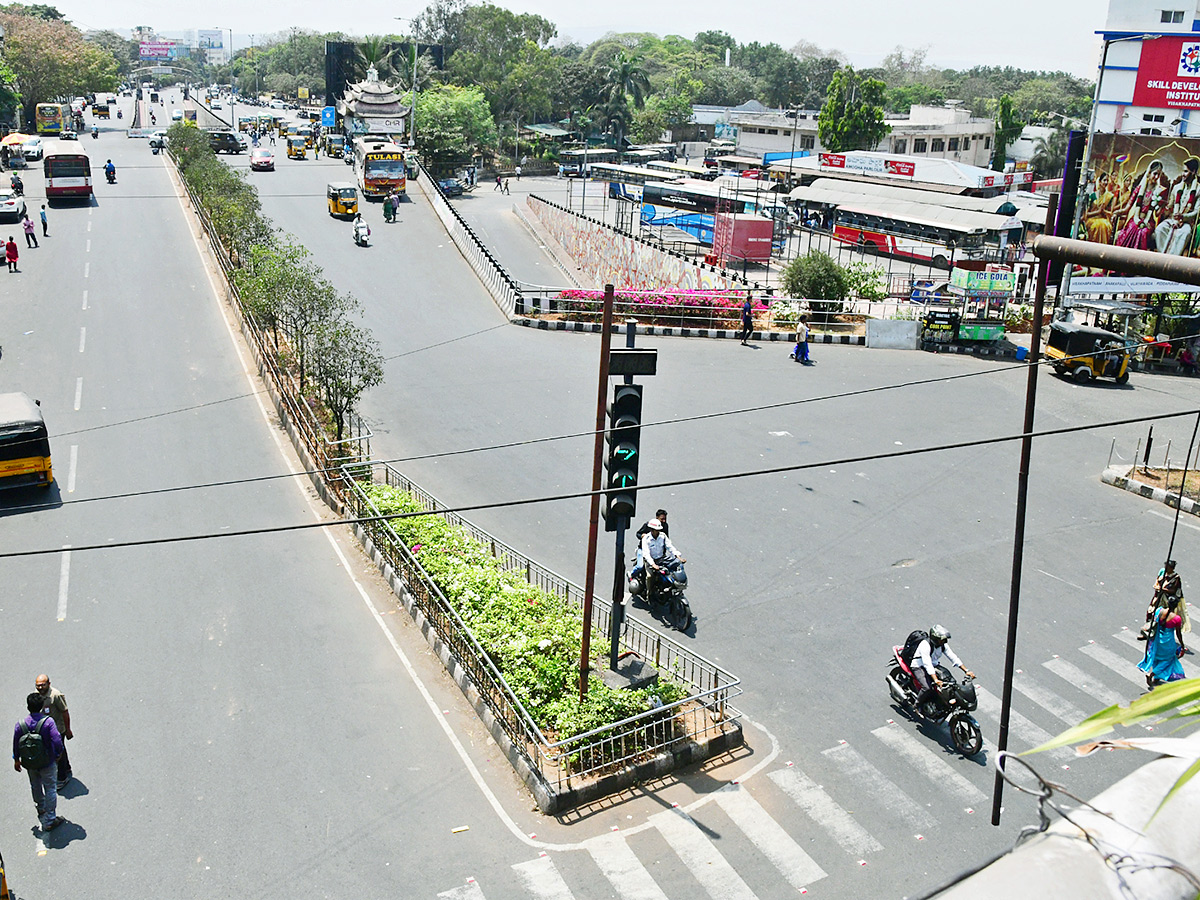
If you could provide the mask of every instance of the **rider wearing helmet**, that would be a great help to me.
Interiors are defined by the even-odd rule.
[[[936,694],[936,689],[942,688],[942,683],[937,673],[937,667],[944,657],[950,663],[960,668],[970,678],[974,678],[974,673],[968,670],[962,662],[948,645],[951,635],[945,627],[939,624],[930,628],[927,638],[921,641],[913,654],[911,670],[915,679],[921,688],[916,703],[919,708],[922,703]]]

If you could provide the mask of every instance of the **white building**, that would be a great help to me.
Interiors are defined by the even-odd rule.
[[[891,116],[886,121],[892,129],[873,150],[894,155],[949,160],[971,166],[986,166],[990,160],[994,133],[994,123],[992,119],[972,117],[967,109],[957,105],[942,107],[912,106],[907,116]],[[732,115],[731,122],[738,127],[737,154],[744,156],[761,156],[765,154],[809,151],[813,153],[824,152],[818,133],[818,110],[800,110],[792,112],[743,113]]]
[[[1103,40],[1098,78],[1099,86],[1095,111],[1095,132],[1153,135],[1200,135],[1200,20],[1196,0],[1110,0],[1107,20],[1100,34]]]

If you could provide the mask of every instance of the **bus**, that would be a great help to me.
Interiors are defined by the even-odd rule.
[[[658,170],[623,164],[599,163],[589,165],[591,177],[595,180],[607,181],[609,185],[608,193],[611,198],[622,198],[638,200],[642,197],[640,187],[650,182],[672,181],[671,175]]]
[[[665,182],[647,182],[642,188],[641,224],[646,227],[673,227],[693,236],[703,244],[712,246],[716,212],[740,214],[757,211],[753,197],[719,189],[708,183],[700,181]]]
[[[0,394],[0,486],[5,488],[32,485],[50,486],[53,481],[52,463],[47,429],[38,403],[22,392]]]
[[[90,160],[79,143],[57,141],[45,149],[43,160],[43,171],[47,199],[89,197],[93,194]]]
[[[646,163],[647,168],[667,173],[668,176],[690,178],[700,180],[712,180],[717,176],[715,171],[700,165],[693,165],[662,160],[657,160]]]
[[[355,144],[354,162],[359,188],[365,198],[382,198],[395,191],[401,193],[406,193],[406,162],[403,148],[393,142],[366,136],[357,140]]]
[[[36,130],[38,134],[53,135],[61,134],[64,127],[64,122],[69,123],[70,119],[69,108],[60,103],[38,103],[35,108],[35,116]]]

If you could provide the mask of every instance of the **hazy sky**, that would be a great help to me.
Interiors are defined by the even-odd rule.
[[[775,42],[788,49],[801,39],[842,50],[856,66],[872,66],[896,46],[927,47],[929,62],[944,67],[963,68],[978,64],[1008,65],[1029,69],[1063,70],[1094,79],[1100,44],[1094,32],[1101,28],[1107,13],[1107,0],[1010,0],[1006,3],[980,3],[961,0],[845,0],[833,3],[789,0],[602,0],[583,3],[546,0],[504,0],[497,5],[544,16],[557,25],[559,35],[585,44],[609,31],[642,31],[691,37],[700,30],[724,30],[740,42]],[[367,34],[403,31],[407,26],[392,17],[416,15],[425,8],[426,0],[292,0],[288,3],[248,3],[243,0],[211,0],[193,5],[170,0],[61,0],[55,5],[81,28],[125,28],[145,24],[163,32],[194,28],[233,27],[235,49],[253,33],[259,37],[293,27]]]

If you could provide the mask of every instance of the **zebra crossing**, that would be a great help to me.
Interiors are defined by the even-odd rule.
[[[929,834],[952,835],[961,820],[989,801],[991,768],[970,763],[918,731],[911,719],[886,719],[854,742],[841,740],[798,761],[777,762],[749,784],[731,783],[682,808],[676,805],[648,816],[644,822],[594,837],[560,850],[549,844],[536,856],[437,894],[438,900],[583,900],[596,895],[595,878],[607,883],[601,894],[627,900],[667,900],[705,896],[718,900],[748,900],[801,895],[889,852],[911,853],[897,835],[908,834],[915,843]],[[1064,727],[1082,720],[1100,704],[1126,703],[1145,690],[1144,678],[1135,666],[1144,647],[1130,630],[1123,631],[1016,673],[1009,733],[1011,750],[1024,750],[1045,742]],[[997,695],[977,684],[978,713],[985,732],[994,735],[1001,702]],[[1073,754],[1066,748],[1046,755],[1062,761]],[[909,774],[902,788],[888,771]],[[985,741],[985,750],[992,759],[997,748]],[[663,843],[672,855],[663,860]]]

